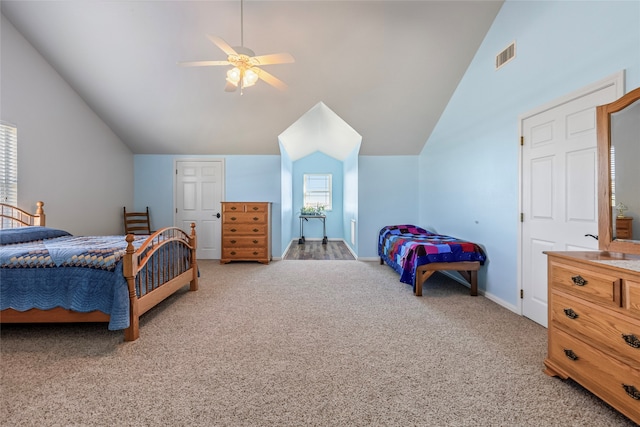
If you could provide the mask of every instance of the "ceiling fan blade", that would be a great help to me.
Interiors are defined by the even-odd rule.
[[[237,90],[237,86],[227,81],[224,90],[226,92],[234,92]]]
[[[258,77],[263,80],[267,83],[281,90],[285,90],[289,87],[285,83],[269,73],[259,68],[254,67],[255,70],[257,70]]]
[[[256,56],[252,58],[258,65],[263,65],[278,64],[291,63],[296,62],[294,58],[291,54],[287,53],[278,53],[276,54],[270,54],[266,55]]]
[[[222,39],[218,37],[209,35],[207,35],[207,36],[211,42],[218,46],[227,56],[232,55],[237,55],[237,52],[226,42]]]
[[[189,67],[208,66],[214,66],[229,65],[231,64],[227,61],[187,61],[183,62],[178,62],[178,65],[183,66]]]

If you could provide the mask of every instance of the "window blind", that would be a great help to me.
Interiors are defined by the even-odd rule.
[[[0,122],[0,202],[12,205],[17,205],[17,185],[18,181],[17,154],[17,128]]]

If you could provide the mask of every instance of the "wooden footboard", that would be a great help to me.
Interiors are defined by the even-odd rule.
[[[130,234],[125,237],[128,243],[127,252],[123,261],[123,272],[128,284],[131,305],[130,312],[130,325],[125,331],[125,341],[135,341],[139,336],[139,320],[140,316],[187,284],[190,284],[190,291],[196,291],[198,287],[198,272],[196,256],[197,240],[195,230],[195,223],[191,223],[191,235],[176,227],[169,227],[158,231],[149,237],[141,247],[135,250],[133,244],[134,236]]]
[[[123,258],[123,273],[128,285],[130,305],[130,325],[124,332],[124,339],[129,342],[139,338],[139,320],[140,316],[189,283],[191,292],[198,290],[198,270],[196,256],[197,240],[194,223],[191,223],[191,235],[176,227],[170,227],[162,229],[153,234],[136,250],[133,244],[134,235],[126,235],[127,246],[126,253]],[[10,309],[0,311],[0,323],[69,323],[92,322],[109,322],[111,316],[99,311],[83,313],[58,307],[50,310],[31,309],[23,312]],[[15,228],[29,226],[45,226],[44,202],[38,202],[36,214],[32,214],[12,206],[0,203],[0,228]]]

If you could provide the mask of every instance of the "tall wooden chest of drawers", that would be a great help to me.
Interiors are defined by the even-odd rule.
[[[635,422],[640,424],[640,256],[601,252],[548,252],[548,355],[544,362],[547,375],[573,379]]]
[[[268,265],[271,259],[271,202],[222,202],[222,228],[221,263],[227,263],[231,261],[257,261]]]

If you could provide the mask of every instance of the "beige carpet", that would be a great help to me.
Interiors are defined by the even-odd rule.
[[[396,272],[375,262],[341,261],[277,261],[270,264],[240,263],[221,265],[216,261],[201,262],[200,291],[179,293],[143,317],[139,341],[123,344],[121,332],[108,332],[105,325],[3,325],[1,333],[1,394],[0,421],[7,426],[472,426],[629,426],[634,424],[573,382],[547,377],[542,371],[546,348],[546,329],[481,297],[470,297],[467,288],[437,273],[426,284],[423,298],[414,297],[409,286],[401,283]]]

